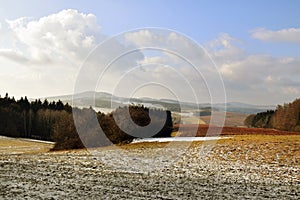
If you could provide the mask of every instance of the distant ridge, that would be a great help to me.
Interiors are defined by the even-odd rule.
[[[55,101],[60,100],[66,103],[72,104],[73,97],[79,105],[77,106],[84,106],[89,107],[92,101],[96,107],[110,108],[111,104],[112,103],[119,106],[124,106],[132,103],[137,104],[144,104],[150,107],[157,107],[158,104],[172,111],[179,111],[180,105],[182,110],[193,110],[212,107],[217,110],[222,111],[234,112],[238,113],[247,114],[252,114],[269,110],[273,110],[277,107],[274,105],[255,105],[238,102],[217,103],[212,105],[209,103],[204,103],[198,104],[190,102],[179,102],[173,99],[156,99],[147,97],[141,98],[131,98],[115,96],[109,93],[105,92],[98,92],[88,91],[84,92],[73,95],[65,95],[40,98],[42,99],[46,99],[49,101]]]

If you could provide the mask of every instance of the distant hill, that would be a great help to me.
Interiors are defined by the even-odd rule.
[[[99,108],[106,108],[117,107],[132,104],[142,104],[148,107],[160,108],[163,107],[171,111],[175,112],[179,112],[183,110],[194,110],[203,109],[214,108],[215,110],[233,112],[243,114],[252,114],[265,111],[277,108],[273,105],[267,105],[263,106],[259,105],[254,105],[237,102],[222,103],[211,105],[210,103],[206,103],[198,104],[190,102],[181,102],[171,99],[166,99],[142,98],[133,98],[121,97],[115,96],[109,93],[103,92],[85,92],[74,95],[68,95],[48,97],[44,98],[49,100],[47,101],[55,101],[60,100],[66,103],[72,104],[73,97],[77,105],[74,106],[83,107],[81,106],[88,107],[91,105],[94,105]]]
[[[215,107],[219,109],[221,111],[233,112],[243,114],[254,114],[259,112],[263,112],[268,110],[272,110],[276,108],[276,106],[274,105],[254,105],[237,102],[229,102],[225,104],[215,104]]]

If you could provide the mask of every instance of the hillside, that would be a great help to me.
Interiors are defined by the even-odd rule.
[[[224,127],[225,126],[233,127],[244,126],[244,121],[247,117],[249,115],[240,113],[232,112],[226,112]],[[201,116],[201,119],[207,124],[211,123],[210,122],[211,116]]]
[[[274,110],[270,110],[265,112],[257,113],[256,115],[252,115],[248,116],[245,120],[245,124],[249,127],[271,128],[274,128],[279,130],[290,131],[300,131],[300,99],[296,99],[295,101],[282,105],[278,105],[275,111]]]
[[[97,107],[94,109],[105,108],[116,108],[120,106],[124,106],[130,104],[142,104],[148,107],[160,108],[163,107],[168,110],[175,112],[179,112],[185,110],[198,110],[210,108],[215,110],[224,111],[235,113],[246,114],[254,114],[260,112],[266,111],[271,109],[275,109],[275,106],[271,105],[254,105],[237,102],[218,103],[214,104],[207,103],[203,103],[183,102],[185,101],[180,102],[176,100],[170,99],[158,99],[145,97],[143,98],[135,98],[121,97],[113,95],[109,93],[103,92],[96,92],[90,91],[72,95],[68,95],[49,97],[42,98],[51,101],[56,101],[60,100],[66,103],[72,104],[72,101],[78,108],[83,106],[88,107],[91,105]]]

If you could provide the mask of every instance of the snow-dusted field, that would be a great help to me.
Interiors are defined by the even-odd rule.
[[[166,138],[153,138],[137,139],[133,140],[132,144],[133,143],[151,142],[185,142],[202,141],[216,140],[223,139],[227,139],[231,137],[168,137]]]
[[[215,144],[198,142],[192,144],[187,151],[182,151],[182,145],[175,145],[167,149],[163,144],[141,143],[133,144],[123,149],[123,153],[119,154],[112,148],[104,148],[100,151],[104,157],[116,160],[129,160],[128,165],[132,162],[139,162],[134,166],[144,165],[141,160],[135,159],[130,160],[131,156],[126,157],[126,150],[129,155],[142,155],[153,154],[167,150],[165,154],[159,154],[159,162],[166,163],[163,168],[150,171],[130,170],[125,167],[110,166],[85,150],[75,151],[44,152],[9,154],[4,152],[0,153],[0,199],[24,199],[28,198],[45,199],[178,199],[198,199],[202,198],[217,199],[299,199],[300,195],[299,160],[299,136],[293,138],[271,137],[260,139],[251,139],[250,136],[236,137],[232,139],[223,140]],[[208,146],[213,145],[210,153],[202,157],[200,153],[204,145]],[[181,152],[179,158],[171,161],[167,151]]]

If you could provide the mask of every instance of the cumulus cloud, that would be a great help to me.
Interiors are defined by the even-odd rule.
[[[173,31],[168,31],[157,29],[150,29],[148,30],[141,30],[130,32],[125,35],[125,40],[136,46],[136,48],[144,47],[148,47],[152,50],[150,53],[143,51],[145,58],[138,63],[145,65],[151,65],[152,69],[151,73],[147,73],[147,76],[154,79],[160,76],[161,82],[163,78],[173,83],[173,87],[176,91],[180,89],[179,95],[185,93],[183,101],[195,101],[193,94],[188,92],[187,88],[194,90],[199,101],[202,102],[206,102],[215,101],[222,102],[223,100],[224,89],[217,70],[215,66],[205,50],[202,46],[184,36]],[[173,71],[166,73],[166,69],[171,70],[168,68],[164,68],[163,66],[171,67]],[[170,75],[175,72],[174,76]]]
[[[201,47],[199,48],[197,44],[193,41],[175,32],[163,30],[155,29],[150,29],[148,30],[139,30],[131,32],[125,34],[125,40],[131,43],[137,47],[153,47],[160,51],[163,51],[170,54],[169,57],[174,52],[177,54],[174,58],[177,56],[191,60],[198,59],[206,59],[205,53]],[[191,51],[192,48],[195,51]]]
[[[296,43],[300,43],[300,28],[291,28],[278,30],[276,31],[268,30],[264,28],[259,28],[252,31],[252,36],[253,38],[265,41],[278,42],[285,42]]]
[[[15,20],[6,20],[15,37],[15,40],[26,48],[27,56],[30,61],[34,63],[45,64],[51,62],[57,62],[57,60],[67,60],[75,64],[84,58],[87,54],[98,42],[95,37],[99,32],[100,28],[97,23],[96,16],[92,14],[87,14],[79,13],[78,11],[69,9],[35,20],[30,18],[23,17]]]
[[[95,47],[107,37],[101,33],[100,26],[97,22],[96,15],[81,13],[76,10],[68,9],[37,19],[27,17],[23,17],[13,20],[6,20],[8,41],[0,40],[1,47],[0,52],[0,61],[2,68],[2,77],[0,80],[0,84],[3,88],[2,91],[13,91],[12,94],[23,94],[37,97],[62,94],[73,93],[77,74],[82,64]],[[118,41],[112,41],[109,46],[106,46],[93,53],[94,57],[90,59],[92,67],[90,71],[84,77],[85,86],[89,85],[93,78],[97,80],[96,75],[102,70],[99,61],[103,58],[110,58],[118,53],[119,50],[126,48]],[[135,53],[119,60],[119,63],[114,64],[110,69],[111,77],[118,78],[122,70],[129,66],[135,65],[135,59],[143,59],[139,53]],[[111,86],[115,79],[111,78],[107,81],[106,86]],[[17,87],[21,85],[25,87]]]
[[[204,46],[214,62],[217,64],[217,69],[212,67],[210,61],[203,59],[203,53],[188,51],[195,45],[176,33],[165,35],[144,30],[127,34],[126,39],[136,45],[154,46],[158,44],[164,47],[162,51],[166,48],[174,50],[176,52],[180,52],[191,61],[195,63],[200,63],[200,79],[198,71],[193,70],[189,63],[184,62],[182,58],[169,52],[165,52],[160,55],[151,55],[147,56],[139,62],[141,65],[161,64],[153,67],[153,74],[158,73],[166,75],[169,79],[174,78],[173,84],[180,88],[180,77],[173,76],[169,76],[161,66],[166,65],[175,67],[178,73],[187,79],[193,87],[198,89],[203,94],[208,95],[205,86],[216,87],[216,71],[220,73],[224,81],[228,99],[230,101],[254,102],[260,104],[269,104],[290,101],[300,96],[298,88],[300,84],[300,59],[293,57],[277,57],[265,54],[250,54],[243,50],[243,41],[233,37],[226,33],[221,33],[217,39],[207,42]],[[149,72],[147,77],[155,78]],[[204,100],[209,101],[209,97]]]
[[[226,33],[221,33],[217,38],[205,44],[205,48],[207,48],[212,56],[213,56],[215,61],[221,60],[222,62],[226,61],[226,57],[228,61],[239,60],[245,56],[245,54],[241,48],[239,46],[242,42],[236,38],[233,37]]]
[[[24,57],[23,52],[20,51],[15,49],[0,49],[0,56],[5,57],[11,60],[13,60],[17,62],[21,62],[25,63],[29,61]]]
[[[6,20],[6,25],[4,33],[6,40],[0,40],[1,47],[0,52],[0,63],[3,68],[2,75],[10,79],[2,78],[0,82],[1,87],[7,86],[1,91],[12,91],[13,94],[17,93],[35,96],[42,96],[54,94],[72,93],[76,74],[80,66],[83,62],[85,58],[96,45],[106,37],[100,33],[100,28],[95,15],[91,14],[80,13],[76,10],[68,9],[37,19],[27,17],[23,17],[13,20]],[[5,73],[10,68],[16,70],[12,73]],[[19,87],[15,83],[26,86],[26,87]],[[20,88],[25,91],[20,92]],[[32,74],[38,74],[33,77]]]
[[[212,57],[216,62],[224,80],[229,100],[237,100],[247,102],[256,102],[264,104],[267,104],[271,102],[284,102],[292,100],[299,97],[300,73],[300,59],[292,57],[275,57],[270,55],[250,54],[242,51],[238,46],[234,44],[235,40],[231,37],[220,35],[220,37],[212,41],[214,47],[216,42],[221,46],[217,49],[211,48],[212,44],[208,43],[207,46]]]
[[[87,64],[93,66],[81,79],[87,85],[95,88],[95,82],[89,81],[98,78],[100,72],[106,67],[102,78],[99,82],[99,90],[111,92],[119,88],[120,95],[129,95],[126,92],[128,88],[139,90],[139,95],[148,94],[159,97],[158,87],[149,87],[145,85],[143,92],[137,87],[148,82],[161,83],[161,95],[165,94],[167,89],[172,89],[174,93],[179,95],[182,100],[190,100],[194,89],[201,95],[196,96],[201,102],[210,101],[210,96],[209,92],[217,94],[219,90],[208,91],[206,87],[216,88],[219,72],[223,78],[229,101],[237,101],[267,104],[275,102],[282,103],[300,96],[300,59],[293,57],[276,57],[269,55],[249,54],[242,49],[243,42],[223,32],[218,38],[204,44],[205,49],[197,48],[197,44],[175,32],[153,31],[149,30],[137,30],[126,34],[122,40],[112,39],[109,43],[94,51]],[[73,92],[76,76],[81,65],[89,53],[102,41],[106,38],[101,32],[100,26],[95,15],[82,13],[69,9],[37,19],[25,17],[13,20],[7,20],[5,24],[0,25],[0,33],[10,37],[0,37],[0,52],[1,74],[0,83],[2,91],[12,91],[16,94],[27,95],[36,97],[69,93]],[[261,40],[287,42],[299,42],[299,29],[287,29],[276,31],[271,31],[264,29],[258,29],[251,33],[253,37]],[[150,50],[130,51],[143,46],[156,48]],[[113,63],[109,62],[128,50],[129,52],[118,58]],[[218,65],[216,69],[209,57]],[[111,65],[99,66],[103,63]],[[197,65],[198,70],[191,63]]]
[[[157,34],[153,34],[151,31],[147,30],[138,30],[140,31],[132,32],[125,34],[125,38],[126,40],[131,42],[139,46],[148,46],[153,44],[154,43],[159,42],[163,42],[163,37]]]

